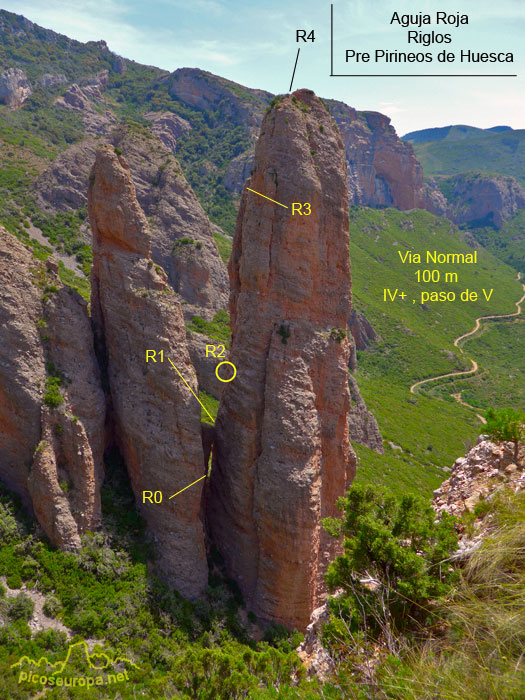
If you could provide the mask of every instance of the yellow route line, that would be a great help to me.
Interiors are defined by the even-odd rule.
[[[181,373],[178,369],[174,364],[170,358],[167,358],[172,366],[177,372],[188,388],[204,410],[213,422],[215,422],[214,418],[211,415],[199,398],[192,389]],[[208,473],[202,476],[176,493],[169,497],[169,499],[173,498],[200,481],[210,475],[209,474],[210,470],[208,470]]]
[[[272,202],[277,204],[285,208],[288,208],[288,206],[278,202],[248,187],[245,189],[247,189],[252,192],[259,195],[260,196],[265,198]]]
[[[205,474],[195,481],[185,487],[176,493],[169,497],[169,499],[173,498],[200,481],[208,476],[208,474]]]
[[[178,369],[174,364],[170,358],[168,358],[172,366],[177,372],[184,382],[188,388],[197,400],[201,406],[213,422],[214,424],[215,420],[213,417],[206,408],[199,398],[192,389],[181,373]]]

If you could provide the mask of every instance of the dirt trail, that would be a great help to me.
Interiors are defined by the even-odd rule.
[[[522,284],[522,286],[524,293],[520,299],[515,304],[517,309],[516,312],[509,314],[503,314],[483,316],[476,319],[474,328],[470,331],[460,336],[454,340],[454,346],[459,348],[459,343],[463,340],[475,334],[479,329],[481,325],[481,321],[495,319],[510,318],[521,314],[521,305],[525,298],[525,284]],[[520,279],[521,275],[519,272],[518,279]]]
[[[467,403],[462,400],[462,392],[460,392],[455,394],[451,394],[452,397],[459,403],[464,406],[473,410],[478,410],[473,406]],[[476,415],[480,421],[484,424],[487,422],[485,418],[481,415],[477,413],[476,414]]]
[[[509,314],[501,314],[484,316],[476,318],[474,328],[470,331],[461,335],[454,340],[453,344],[463,353],[462,349],[458,344],[467,338],[474,336],[480,329],[482,321],[486,320],[503,319],[521,315],[521,306],[525,299],[525,284],[522,283],[523,295],[515,304],[517,310],[513,313]],[[427,383],[454,376],[459,377],[463,377],[475,374],[478,370],[478,364],[475,360],[468,358],[471,363],[471,369],[462,371],[455,371],[421,380],[411,385],[410,389],[410,393],[415,394],[417,388]],[[475,410],[475,408],[462,401],[461,392],[458,394],[451,394],[455,399],[459,403]],[[485,419],[477,413],[477,417],[485,424]],[[521,273],[518,273],[517,279],[521,280]]]

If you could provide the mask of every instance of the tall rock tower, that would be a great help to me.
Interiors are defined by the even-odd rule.
[[[348,440],[348,414],[349,410],[347,321],[351,304],[348,201],[344,150],[337,127],[323,103],[310,90],[299,90],[275,103],[264,119],[256,148],[255,165],[247,187],[286,206],[276,204],[245,189],[242,196],[229,268],[232,289],[230,300],[232,338],[230,358],[237,368],[237,378],[225,386],[216,423],[216,441],[207,512],[210,533],[231,575],[238,582],[248,606],[261,618],[304,630],[323,590],[323,574],[335,548],[321,528],[321,519],[335,514],[335,500],[343,495],[355,471],[355,459]],[[292,203],[302,203],[303,216],[292,210]]]
[[[208,581],[203,526],[200,517],[202,484],[197,484],[173,500],[168,497],[205,474],[201,434],[199,405],[170,363],[170,358],[193,390],[197,392],[197,382],[186,344],[186,333],[180,306],[163,270],[150,260],[150,233],[144,213],[138,204],[128,165],[110,146],[98,149],[91,177],[88,197],[90,222],[93,233],[92,314],[97,340],[106,365],[117,442],[125,460],[138,506],[145,518],[159,554],[159,567],[164,579],[188,598],[197,598],[204,590]],[[163,491],[163,503],[143,505],[142,490]],[[163,362],[146,362],[147,349],[164,352]]]
[[[41,526],[52,543],[63,550],[78,550],[81,545],[80,534],[98,527],[101,517],[100,487],[103,479],[103,463],[105,400],[101,385],[86,302],[74,291],[62,285],[57,273],[59,267],[50,259],[46,265],[39,263],[17,238],[0,225],[0,479],[22,496],[25,503],[31,506]]]

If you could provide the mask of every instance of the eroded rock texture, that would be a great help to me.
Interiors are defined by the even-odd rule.
[[[349,433],[350,439],[371,449],[381,454],[384,452],[381,433],[377,422],[372,412],[368,410],[355,379],[351,374],[348,378],[351,400],[351,408],[349,412]]]
[[[111,137],[114,143],[130,161],[133,180],[139,202],[150,222],[152,259],[166,270],[170,284],[185,302],[183,312],[186,318],[197,315],[211,318],[217,310],[226,307],[229,287],[225,266],[220,257],[214,240],[210,223],[196,196],[185,178],[175,157],[158,138],[150,135],[146,131],[138,135],[126,128],[118,128]]]
[[[168,275],[169,283],[182,298],[184,316],[188,319],[195,315],[211,319],[217,310],[226,307],[229,289],[228,276],[214,240],[211,225],[195,194],[186,180],[176,159],[167,146],[146,128],[120,125],[107,136],[108,140],[122,152],[129,166],[139,204],[149,221],[151,256],[154,262],[162,266]],[[89,174],[98,144],[96,138],[87,138],[79,144],[75,144],[58,156],[56,160],[36,181],[37,196],[42,207],[50,206],[54,211],[69,211],[85,206]],[[86,242],[91,242],[91,234],[86,224],[85,230]],[[165,115],[155,123],[171,124]]]
[[[207,581],[203,528],[199,517],[202,483],[197,484],[177,498],[167,498],[202,476],[205,470],[201,433],[199,404],[169,362],[170,357],[195,393],[197,389],[196,376],[189,357],[181,308],[163,270],[150,259],[151,240],[147,221],[137,201],[128,165],[109,145],[98,149],[89,187],[89,215],[93,233],[94,257],[92,272],[92,312],[99,347],[106,360],[117,443],[125,460],[138,505],[147,521],[149,530],[157,546],[161,575],[186,597],[195,598],[204,591]],[[164,491],[162,504],[143,506],[142,490]],[[146,349],[164,350],[164,362],[146,363]]]
[[[40,524],[52,542],[63,549],[76,549],[80,544],[80,533],[96,528],[100,521],[100,487],[103,475],[102,459],[104,432],[105,403],[95,356],[86,302],[79,295],[63,286],[53,272],[34,260],[30,252],[10,234],[0,227],[0,324],[2,328],[2,342],[0,346],[0,477],[33,508]]]
[[[499,229],[506,220],[512,217],[519,210],[525,208],[525,190],[515,178],[506,176],[481,173],[464,173],[450,177],[445,180],[448,192],[447,199],[448,206],[446,214],[453,221],[458,224],[466,223],[491,225]]]
[[[18,68],[10,67],[0,73],[0,104],[4,104],[13,109],[19,108],[32,93],[31,85],[24,71]]]
[[[347,167],[349,203],[370,206],[393,206],[402,210],[407,210],[418,207],[425,208],[424,203],[425,193],[422,168],[415,156],[411,145],[399,139],[387,116],[376,112],[360,112],[342,102],[330,100],[328,104],[339,128],[344,143]]]
[[[348,201],[343,145],[332,117],[312,91],[301,90],[281,100],[265,117],[256,149],[255,168],[247,186],[290,207],[293,202],[310,202],[311,216],[292,216],[292,212],[245,190],[241,201],[229,271],[233,289],[230,299],[232,338],[230,358],[237,368],[237,378],[224,388],[216,424],[215,454],[207,506],[210,531],[229,571],[240,586],[249,608],[262,618],[274,620],[290,627],[305,628],[322,591],[322,575],[334,548],[321,527],[321,518],[334,514],[336,497],[342,496],[354,473],[355,460],[349,444],[347,424],[350,405],[347,372],[349,350],[346,335],[351,299],[348,247]]]

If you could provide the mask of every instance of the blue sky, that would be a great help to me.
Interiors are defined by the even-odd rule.
[[[468,72],[517,72],[519,78],[330,78],[330,2],[307,0],[246,2],[211,0],[22,0],[2,0],[2,8],[24,15],[36,23],[82,41],[105,39],[111,50],[134,60],[172,70],[184,66],[199,67],[254,88],[262,88],[275,93],[287,92],[297,49],[295,33],[296,28],[315,29],[316,43],[303,45],[293,88],[310,87],[323,97],[340,99],[359,109],[376,110],[389,115],[398,133],[434,126],[463,123],[484,128],[499,124],[507,124],[515,128],[525,128],[524,42],[525,30],[525,1],[518,0],[334,0],[335,20],[336,72],[445,72],[441,64],[369,64],[362,67],[345,65],[345,49],[438,52],[443,46],[425,47],[406,43],[407,29],[389,23],[393,13],[434,13],[439,10],[469,14],[469,25],[461,27],[421,27],[422,31],[450,32],[453,40],[446,50],[513,51],[515,64],[477,64],[469,67]],[[455,65],[445,69],[451,72],[465,72],[465,66]]]

